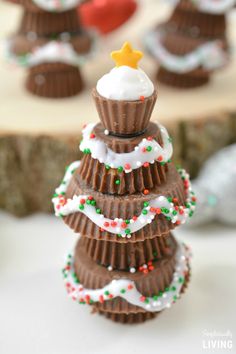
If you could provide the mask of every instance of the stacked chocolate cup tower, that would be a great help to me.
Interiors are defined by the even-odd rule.
[[[63,273],[67,290],[71,297],[80,303],[88,303],[96,311],[115,321],[126,323],[138,323],[154,317],[161,311],[175,302],[185,288],[189,278],[189,249],[175,240],[171,232],[174,227],[185,221],[193,213],[195,206],[195,198],[185,170],[177,170],[170,161],[172,150],[171,140],[165,128],[157,124],[149,122],[157,96],[156,90],[146,74],[132,63],[140,59],[141,53],[133,50],[129,44],[125,43],[121,50],[112,54],[118,66],[101,78],[92,93],[102,123],[86,125],[83,130],[83,139],[79,147],[84,153],[82,160],[75,162],[68,167],[66,174],[53,199],[56,215],[62,217],[67,225],[81,235],[73,255],[69,255]]]
[[[10,38],[8,44],[9,60],[17,64],[27,67],[29,71],[26,81],[26,86],[27,90],[36,95],[44,97],[58,98],[67,97],[75,95],[81,91],[83,87],[83,82],[79,68],[79,65],[85,61],[92,48],[93,39],[91,35],[83,30],[80,24],[76,7],[82,0],[65,1],[39,0],[19,0],[15,2],[24,7],[23,14],[17,34]]]
[[[187,88],[196,87],[204,85],[209,81],[212,72],[225,66],[228,62],[229,55],[226,34],[226,13],[229,9],[229,4],[222,6],[223,0],[216,1],[210,0],[205,2],[200,0],[193,1],[189,0],[179,0],[170,17],[165,23],[159,25],[147,35],[146,40],[148,49],[157,61],[159,65],[157,76],[158,81],[174,87]]]

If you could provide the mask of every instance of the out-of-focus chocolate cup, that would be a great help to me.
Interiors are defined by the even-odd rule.
[[[147,127],[150,120],[153,109],[157,98],[157,94],[156,89],[151,96],[146,98],[135,101],[121,101],[108,99],[103,97],[99,94],[94,87],[92,94],[101,121],[105,129],[107,129],[110,133],[123,136],[127,135],[131,135],[139,134],[145,131]]]
[[[51,36],[55,34],[66,32],[75,32],[79,31],[81,27],[79,21],[76,9],[71,10],[64,12],[59,13],[51,12],[37,12],[25,11],[23,14],[19,31],[21,33],[35,32],[39,36]]]
[[[153,319],[158,315],[158,313],[148,312],[141,313],[143,312],[135,313],[131,313],[127,314],[121,313],[105,312],[100,310],[99,313],[100,314],[104,316],[108,319],[113,320],[111,321],[116,322],[124,324],[137,324],[142,323],[148,320]]]
[[[66,64],[56,63],[45,63],[33,67],[29,69],[28,77],[25,84],[28,91],[33,94],[41,97],[54,98],[61,98],[73,96],[79,93],[83,88],[83,81],[80,72],[79,68],[71,66]]]
[[[179,74],[172,72],[169,71],[162,67],[158,70],[157,75],[157,81],[169,86],[182,89],[192,88],[196,88],[205,85],[209,82],[210,78],[210,74],[199,75],[183,74]]]
[[[198,10],[193,1],[185,0],[181,0],[175,8],[166,25],[176,31],[183,31],[184,34],[194,38],[197,37],[202,37],[209,38],[213,39],[214,37],[218,39],[225,36],[226,26],[226,21],[225,14],[211,14]]]

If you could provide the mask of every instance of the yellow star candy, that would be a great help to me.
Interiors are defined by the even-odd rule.
[[[124,66],[128,66],[132,68],[137,69],[138,67],[138,61],[143,57],[143,53],[140,51],[134,50],[129,42],[125,42],[122,47],[119,51],[113,51],[111,54],[112,59],[115,61],[116,65],[116,67]]]

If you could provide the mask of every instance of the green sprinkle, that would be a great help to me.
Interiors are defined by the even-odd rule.
[[[168,292],[170,290],[169,287],[166,287],[165,290],[165,292]]]
[[[107,165],[104,167],[108,170],[111,168],[109,167],[111,166]]]
[[[94,200],[92,200],[91,203],[92,206],[95,206],[96,205],[96,201]]]
[[[176,291],[176,287],[174,286],[172,286],[171,289],[172,291]]]
[[[123,294],[127,291],[125,289],[121,289],[120,292],[121,293]]]
[[[151,146],[147,146],[146,150],[149,152],[152,151],[152,147]]]
[[[79,207],[80,210],[84,210],[84,205],[82,204],[80,204]]]
[[[56,197],[58,197],[58,195],[59,194],[55,193],[53,195],[54,199]]]
[[[90,205],[91,204],[91,200],[87,199],[86,202],[86,204]]]
[[[103,293],[108,296],[110,294],[108,290]]]
[[[144,202],[143,206],[144,204],[144,207],[148,207],[149,205],[149,203],[148,202]]]
[[[116,185],[120,185],[120,180],[117,179],[115,182]]]
[[[121,234],[117,234],[117,238],[118,236],[119,238],[123,236]]]
[[[128,227],[126,230],[125,228],[125,233],[128,234],[132,233],[131,232],[131,231]]]
[[[175,294],[173,297],[174,302],[175,301],[177,300],[177,296]]]
[[[175,209],[172,213],[173,215],[177,215],[177,211]]]
[[[97,214],[101,214],[101,209],[97,208],[96,211]]]
[[[181,276],[178,281],[180,282],[178,283],[183,283],[184,280]]]
[[[157,301],[158,299],[158,295],[154,295],[153,298],[154,301]]]
[[[123,172],[123,167],[121,166],[120,165],[117,169],[119,173]]]
[[[130,224],[130,220],[126,219],[128,220],[125,220],[125,222],[127,225]]]
[[[148,304],[149,303],[149,299],[147,297],[144,302]]]
[[[172,202],[172,198],[170,197],[167,198],[169,202]]]
[[[143,215],[147,215],[148,211],[145,209],[143,209],[142,212]]]

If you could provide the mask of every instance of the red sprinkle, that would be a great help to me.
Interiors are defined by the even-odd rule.
[[[127,286],[128,290],[132,290],[133,289],[133,285],[131,284],[130,284]]]
[[[102,228],[99,229],[101,230],[99,231],[104,232],[104,229]]]
[[[94,197],[90,196],[88,198],[90,201],[94,199],[92,198]]]
[[[143,272],[145,274],[147,274],[149,272],[148,269],[144,269]]]
[[[151,212],[155,213],[156,212],[156,208],[152,207],[150,209]]]
[[[154,138],[150,136],[148,137],[147,138],[148,141],[152,141],[153,139]]]
[[[184,210],[182,209],[180,209],[179,212],[180,215],[184,214]]]
[[[140,100],[143,101],[145,100],[145,97],[144,96],[140,96]]]
[[[146,189],[143,191],[144,195],[148,195],[149,194],[149,190],[147,189]]]
[[[116,227],[117,226],[117,222],[113,221],[112,220],[111,225],[112,227]]]
[[[145,154],[146,150],[146,147],[143,147],[142,149],[142,153],[143,151]]]
[[[81,199],[80,202],[80,204],[85,204],[85,199]]]
[[[174,204],[178,203],[178,199],[176,197],[172,199],[173,203],[176,203]]]
[[[156,214],[161,214],[161,209],[160,208],[156,208]]]
[[[99,301],[100,303],[104,303],[104,299],[103,295],[100,295],[99,297]]]
[[[152,265],[151,265],[147,268],[151,271],[154,270],[154,266]]]
[[[157,161],[161,162],[163,160],[163,156],[159,156],[157,159]]]
[[[108,295],[109,298],[113,298],[113,295],[111,294]]]
[[[122,222],[121,225],[122,228],[126,228],[127,226],[128,225],[124,222]]]
[[[131,165],[128,163],[124,165],[125,170],[130,170],[131,169]]]
[[[144,302],[146,298],[145,296],[141,296],[140,299],[140,301]]]
[[[136,221],[138,217],[137,216],[133,216],[132,218],[135,222]]]
[[[149,165],[148,161],[147,163],[146,161],[143,165],[144,167],[148,167]]]
[[[105,221],[107,222],[104,222],[104,226],[107,227],[109,227],[110,223],[109,225],[109,222]]]
[[[90,137],[91,139],[95,138],[95,134],[91,133],[93,134],[90,134]]]

